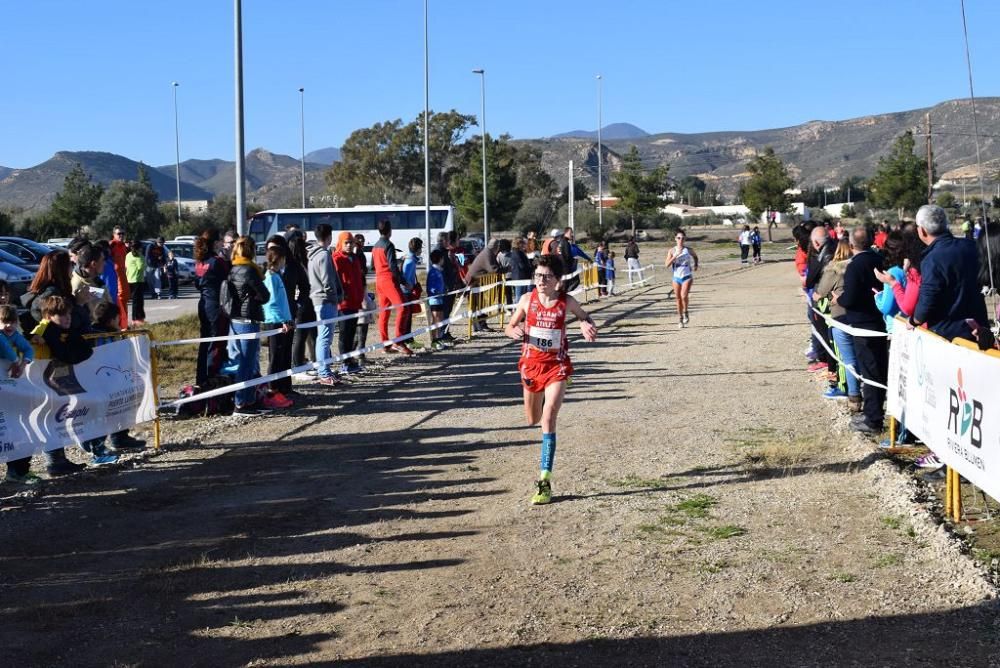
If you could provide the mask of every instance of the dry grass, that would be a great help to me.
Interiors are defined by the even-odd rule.
[[[760,473],[779,474],[808,463],[821,446],[814,438],[798,437],[785,440],[781,440],[772,438],[762,439],[741,449],[742,459],[749,470]]]
[[[159,372],[158,383],[162,390],[162,398],[176,397],[182,385],[194,382],[195,376],[198,345],[170,346],[156,349],[159,359]],[[165,341],[197,338],[199,334],[199,323],[196,313],[165,322],[148,326],[152,331],[156,341]]]

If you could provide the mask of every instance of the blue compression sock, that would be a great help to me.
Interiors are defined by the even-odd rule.
[[[556,446],[556,433],[542,433],[541,460],[541,474],[543,479],[550,477],[554,461]]]

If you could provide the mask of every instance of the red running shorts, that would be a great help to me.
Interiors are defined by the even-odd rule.
[[[570,359],[541,361],[528,358],[521,358],[518,363],[519,370],[523,387],[530,392],[536,393],[543,392],[548,385],[557,382],[568,380],[573,372],[573,367]]]

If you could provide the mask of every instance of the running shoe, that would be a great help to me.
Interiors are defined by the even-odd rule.
[[[415,353],[407,345],[402,343],[397,343],[399,344],[394,344],[386,348],[386,353],[397,353],[401,354],[405,356],[411,356]]]
[[[883,430],[882,425],[876,426],[871,425],[863,421],[862,422],[852,423],[851,427],[855,431],[863,434],[874,435],[879,435]]]
[[[431,345],[432,350],[437,351],[442,351],[447,349],[448,347],[443,341],[439,340],[434,340]]]
[[[294,403],[280,392],[272,392],[261,400],[262,407],[266,409],[278,410],[289,409]]]
[[[920,457],[915,461],[915,465],[919,468],[932,469],[938,469],[945,465],[942,463],[935,453],[930,453],[921,457]]]
[[[846,393],[838,387],[829,387],[825,393],[824,391],[823,397],[826,399],[846,399],[847,397]]]
[[[683,315],[682,322],[686,325],[688,324],[690,320],[689,315],[686,311]]]
[[[55,477],[66,475],[74,474],[86,468],[85,464],[76,463],[68,460],[61,461],[58,461],[48,466],[47,471],[50,476]]]
[[[323,377],[317,378],[315,382],[320,385],[327,386],[335,386],[340,385],[340,381],[336,378],[332,376]]]
[[[255,404],[242,407],[236,407],[231,416],[238,417],[256,417],[265,415],[270,412],[257,407]]]
[[[42,479],[38,476],[30,471],[22,476],[15,473],[8,471],[5,477],[5,481],[9,483],[30,486],[41,484]]]
[[[551,484],[549,480],[537,480],[537,490],[530,502],[534,505],[542,505],[551,503],[552,495]]]
[[[106,454],[102,455],[94,455],[92,458],[91,463],[97,466],[112,464],[116,463],[118,460],[118,456],[113,454]]]
[[[807,370],[810,372],[814,372],[825,371],[829,365],[823,362],[815,362],[807,366]]]

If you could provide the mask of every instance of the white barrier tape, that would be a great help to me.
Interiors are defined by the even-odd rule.
[[[841,330],[854,336],[871,337],[888,337],[890,336],[886,331],[870,330],[853,327],[839,322],[834,319],[829,315],[823,313],[814,307],[811,307],[813,311],[827,322],[828,326]]]
[[[296,329],[306,329],[376,314],[386,311],[428,302],[432,299],[465,293],[470,289],[464,287],[441,295],[432,295],[400,304],[383,307],[367,311],[359,311],[352,314],[340,315],[325,319],[296,324]],[[159,342],[153,342],[153,347],[163,347],[181,345],[186,345],[233,340],[263,339],[277,334],[281,330],[264,330],[258,333],[234,334],[211,337],[185,339]],[[484,290],[499,286],[503,283],[495,283],[488,286],[483,286]]]
[[[812,331],[814,336],[828,352],[832,358],[836,359],[838,363],[862,383],[888,391],[887,386],[865,378],[858,373],[852,366],[845,363],[834,352],[827,343],[825,339],[818,333],[814,326],[810,325]]]

